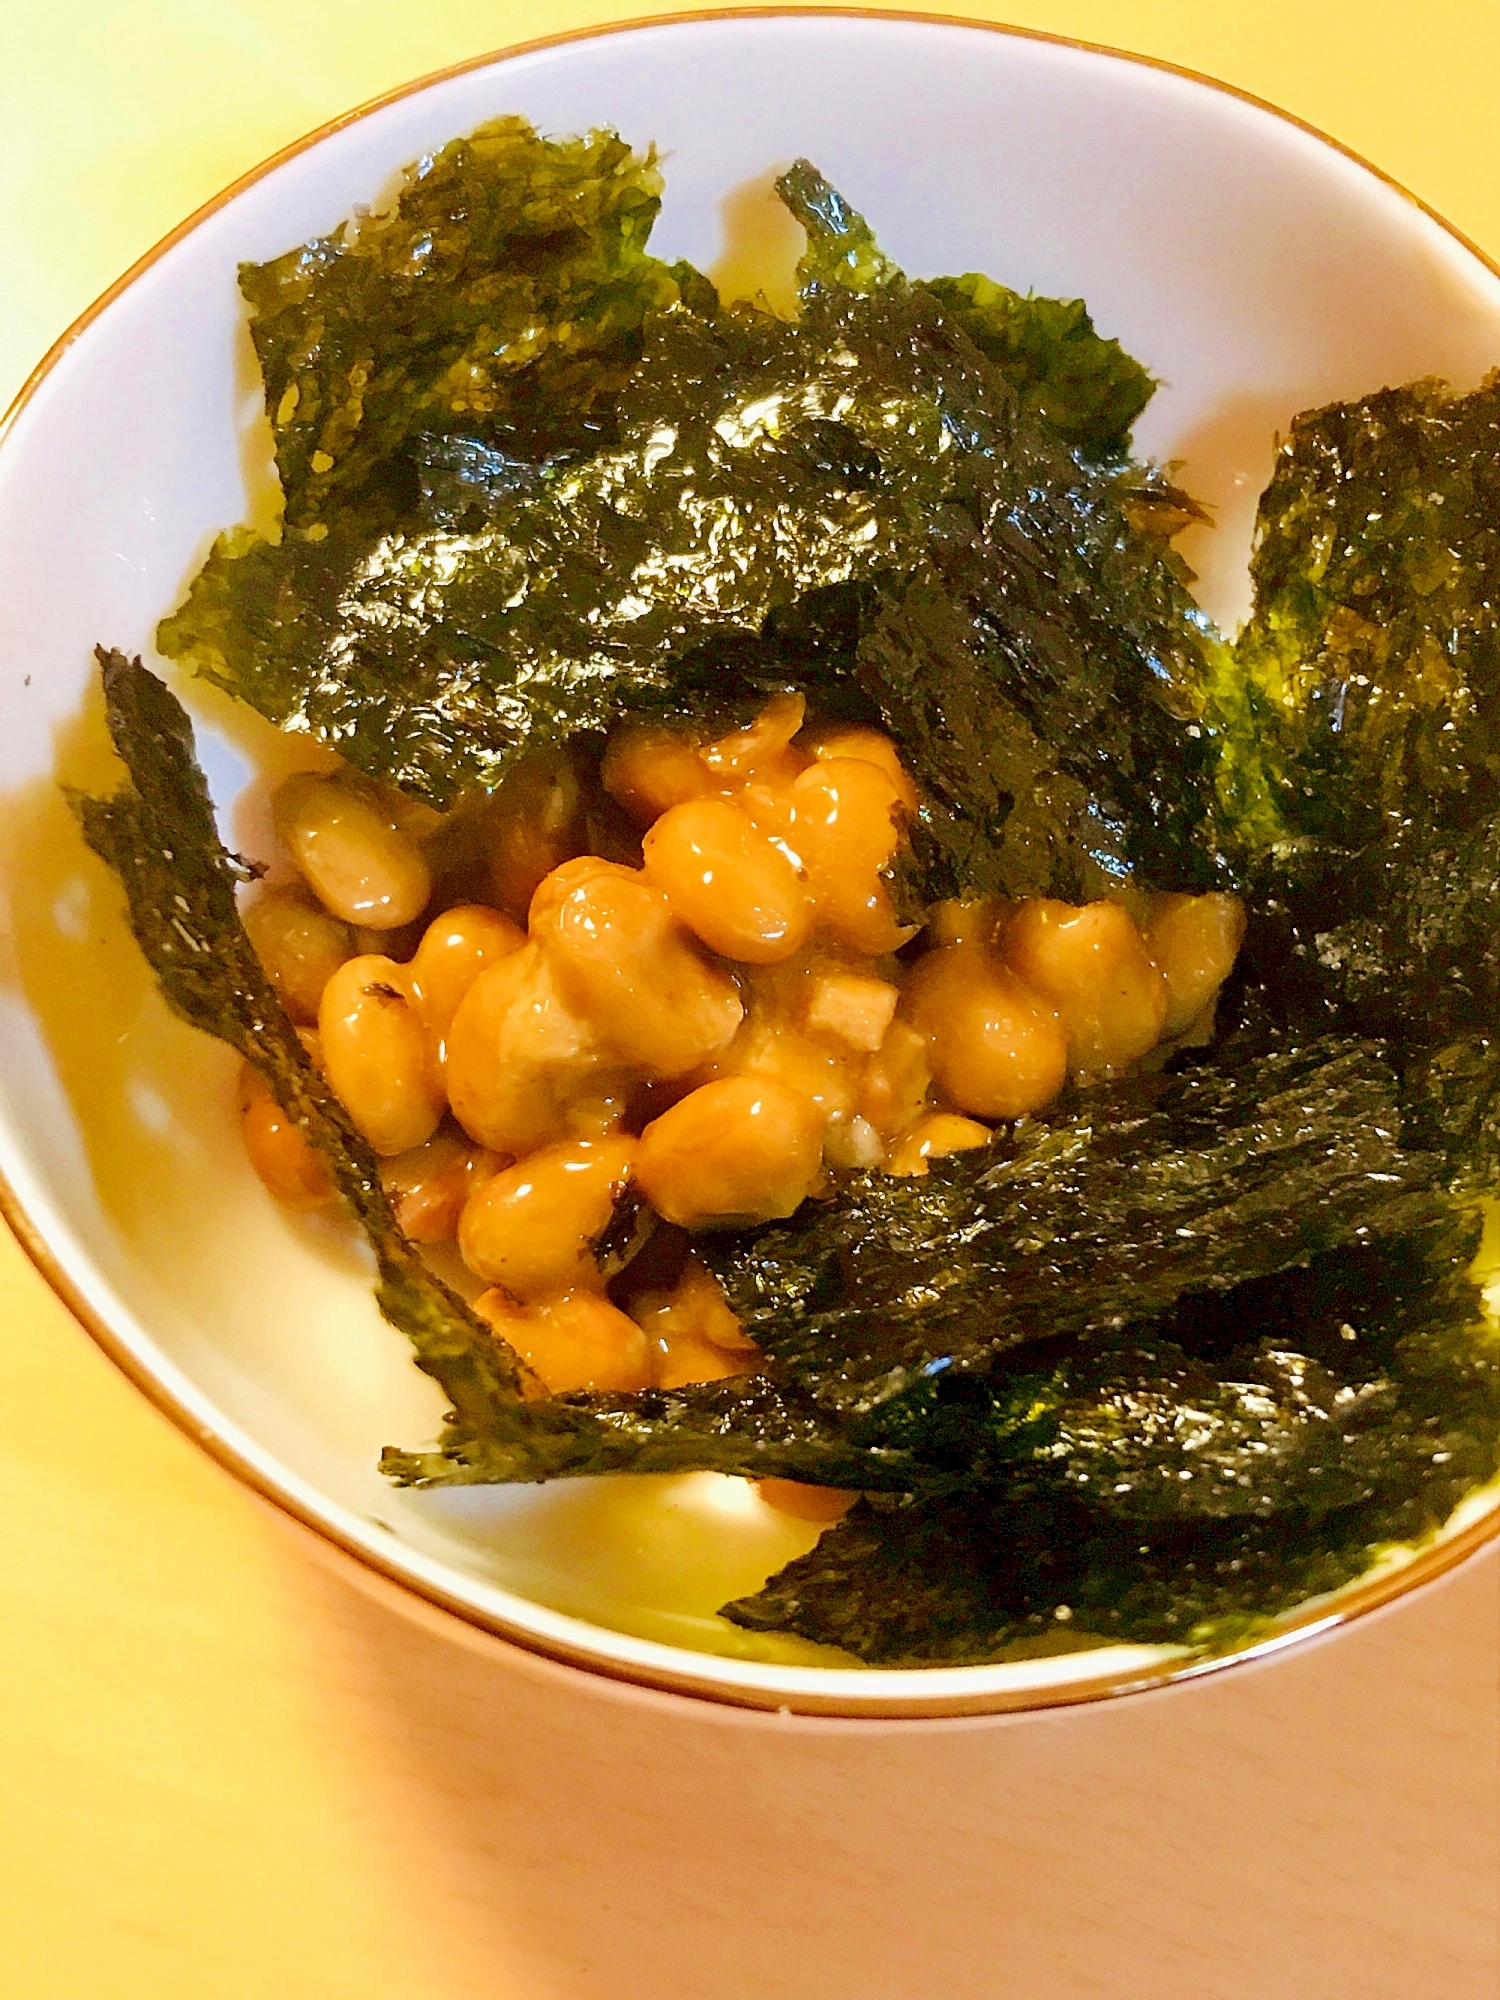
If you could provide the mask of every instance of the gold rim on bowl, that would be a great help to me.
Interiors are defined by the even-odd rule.
[[[1259,1641],[1221,1656],[1167,1660],[1050,1686],[943,1692],[944,1668],[901,1674],[904,1680],[932,1680],[933,1694],[881,1693],[875,1684],[889,1676],[875,1669],[869,1697],[733,1684],[694,1664],[699,1657],[682,1649],[680,1668],[625,1661],[536,1632],[474,1604],[365,1545],[295,1497],[169,1390],[92,1305],[59,1261],[6,1177],[0,1171],[0,1213],[40,1276],[107,1357],[160,1412],[231,1475],[361,1571],[482,1633],[552,1661],[639,1688],[690,1696],[727,1706],[849,1721],[973,1717],[1077,1705],[1194,1680],[1268,1658],[1323,1632],[1341,1628],[1448,1574],[1500,1533],[1500,1507],[1344,1590],[1336,1598],[1290,1615]],[[338,132],[395,103],[465,74],[566,44],[676,25],[747,19],[838,18],[963,28],[1095,54],[1174,76],[1267,113],[1341,155],[1415,207],[1497,279],[1500,264],[1402,183],[1314,125],[1243,89],[1169,61],[1063,35],[920,10],[855,7],[751,6],[687,10],[560,32],[461,60],[369,99],[277,151],[199,207],[129,267],[57,339],[29,375],[0,420],[0,441],[65,353],[120,296],[176,245],[247,189]]]

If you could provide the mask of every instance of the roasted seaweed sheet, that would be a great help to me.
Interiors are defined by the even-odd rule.
[[[1466,1273],[1474,1233],[1450,1223],[1386,1245],[1327,1254],[1306,1268],[1210,1301],[1186,1300],[1168,1328],[1140,1329],[1059,1361],[1049,1384],[1033,1386],[1032,1448],[999,1479],[972,1489],[898,1501],[867,1500],[755,1596],[725,1607],[727,1617],[753,1630],[788,1630],[884,1666],[977,1662],[1047,1636],[1208,1647],[1232,1644],[1275,1616],[1358,1576],[1384,1548],[1432,1534],[1465,1491],[1494,1473],[1500,1416],[1500,1348]]]
[[[1174,887],[1205,880],[1211,866],[1200,832],[1211,798],[1207,744],[1183,725],[1201,702],[1206,630],[1150,517],[1151,478],[1137,469],[1090,465],[1068,440],[1060,388],[1037,400],[1030,370],[1056,347],[1059,367],[1104,393],[1123,366],[1109,345],[1032,328],[1026,366],[992,358],[979,307],[945,305],[941,285],[910,285],[804,162],[794,207],[833,206],[879,267],[879,284],[831,284],[812,233],[798,321],[718,303],[706,281],[652,289],[630,334],[635,360],[609,391],[610,423],[593,452],[523,458],[452,423],[433,446],[425,390],[392,382],[420,445],[422,493],[399,521],[376,530],[353,504],[273,543],[240,531],[223,539],[157,643],[279,723],[323,737],[359,767],[439,806],[497,783],[525,750],[606,726],[626,710],[682,717],[717,711],[779,684],[815,689],[826,707],[877,714],[899,739],[926,798],[916,840],[921,892],[1094,893],[1135,866]],[[325,279],[311,245],[298,314],[314,311]],[[246,280],[254,298],[287,285],[279,265]],[[329,270],[332,285],[367,240],[368,225]]]
[[[1500,1162],[1495,1104],[1500,1076],[1493,1024],[1500,1015],[1500,950],[1492,914],[1500,870],[1500,386],[1494,376],[1465,397],[1427,381],[1304,414],[1292,424],[1261,506],[1254,570],[1255,613],[1229,659],[1220,658],[1208,706],[1219,751],[1218,788],[1228,841],[1239,849],[1258,907],[1247,958],[1278,1006],[1391,1040],[1400,1051],[1410,1111],[1483,1188]]]
[[[981,1368],[1008,1349],[1056,1334],[1104,1330],[1155,1317],[1186,1293],[1230,1287],[1298,1264],[1322,1251],[1407,1230],[1443,1212],[1440,1157],[1402,1149],[1396,1079],[1377,1046],[1325,1038],[1258,1049],[1227,1047],[1216,1063],[1169,1076],[1139,1077],[1080,1093],[1075,1103],[1023,1123],[1007,1142],[935,1162],[920,1180],[874,1172],[851,1177],[831,1204],[807,1203],[789,1223],[705,1246],[738,1314],[765,1350],[832,1405],[868,1408],[932,1369]]]
[[[132,929],[172,1009],[191,1024],[228,1043],[264,1075],[283,1107],[323,1158],[347,1207],[365,1231],[377,1256],[381,1310],[413,1341],[419,1364],[438,1378],[458,1409],[477,1415],[520,1387],[520,1368],[459,1299],[430,1274],[399,1229],[379,1178],[378,1162],[307,1055],[239,921],[235,891],[249,871],[220,841],[187,716],[170,691],[137,660],[98,649],[109,733],[129,773],[127,782],[109,799],[74,793],[71,800],[86,841],[122,880]]]
[[[1279,449],[1274,475],[1260,506],[1253,574],[1255,607],[1214,705],[1223,745],[1221,782],[1235,828],[1246,842],[1286,854],[1312,851],[1353,860],[1414,815],[1431,828],[1470,829],[1500,807],[1500,615],[1493,589],[1500,547],[1500,379],[1493,377],[1469,396],[1453,396],[1438,382],[1423,382],[1299,415]]]
[[[128,778],[111,797],[71,796],[84,838],[121,879],[133,931],[172,1008],[191,1025],[226,1042],[254,1066],[327,1164],[345,1206],[371,1243],[378,1269],[377,1299],[384,1314],[412,1341],[418,1362],[450,1397],[447,1471],[510,1481],[624,1470],[718,1470],[900,1488],[912,1484],[904,1452],[857,1448],[832,1434],[796,1399],[741,1383],[716,1394],[608,1399],[525,1397],[535,1386],[513,1351],[444,1284],[402,1234],[379,1177],[379,1163],[313,1065],[252,949],[236,908],[236,887],[250,871],[221,845],[185,711],[169,690],[137,660],[99,650],[108,724]],[[394,1453],[389,1468],[400,1477],[421,1477],[423,1461]]]
[[[244,265],[239,275],[263,376],[289,530],[313,538],[352,515],[383,523],[403,517],[421,487],[423,464],[452,462],[451,438],[513,466],[595,446],[610,424],[610,396],[628,376],[646,318],[675,301],[696,275],[671,270],[644,249],[660,204],[661,178],[652,154],[636,155],[612,132],[563,141],[542,140],[523,119],[499,118],[408,169],[393,200],[264,265]]]

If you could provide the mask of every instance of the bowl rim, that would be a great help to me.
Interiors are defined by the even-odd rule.
[[[180,1399],[93,1306],[46,1239],[4,1172],[0,1170],[0,1214],[39,1276],[107,1358],[164,1417],[235,1479],[364,1575],[382,1597],[392,1587],[418,1616],[424,1608],[454,1618],[474,1636],[637,1690],[693,1697],[717,1706],[844,1722],[976,1718],[1071,1707],[1197,1680],[1266,1660],[1321,1633],[1342,1628],[1448,1574],[1500,1535],[1500,1505],[1348,1586],[1332,1600],[1312,1602],[1249,1646],[1210,1658],[1170,1657],[1062,1683],[991,1689],[954,1688],[945,1669],[899,1670],[903,1691],[881,1690],[898,1673],[874,1668],[846,1678],[869,1681],[870,1694],[818,1692],[816,1686],[761,1688],[716,1676],[712,1656],[674,1647],[681,1668],[620,1659],[511,1622],[363,1543],[299,1499]],[[789,5],[710,7],[634,17],[520,41],[459,60],[362,101],[272,153],[200,205],[132,263],[53,341],[0,416],[0,448],[17,419],[70,348],[130,287],[179,243],[252,186],[331,136],[385,108],[462,75],[556,47],[648,30],[742,20],[837,19],[960,28],[1102,56],[1170,75],[1264,112],[1340,155],[1410,204],[1498,280],[1500,263],[1399,180],[1314,124],[1241,87],[1174,62],[1059,33],[959,15],[901,8]],[[908,1692],[913,1682],[929,1681],[932,1693]]]

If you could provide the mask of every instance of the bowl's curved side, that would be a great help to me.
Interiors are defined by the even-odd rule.
[[[1195,554],[1212,608],[1231,619],[1242,602],[1250,521],[1277,427],[1305,405],[1427,372],[1473,382],[1500,351],[1500,274],[1420,204],[1309,129],[1198,78],[1104,50],[926,16],[770,13],[687,16],[550,41],[446,71],[353,113],[257,169],[169,237],[66,335],[28,383],[0,438],[0,879],[7,907],[0,978],[0,1205],[46,1279],[143,1392],[238,1477],[375,1574],[519,1646],[634,1683],[753,1706],[844,1716],[968,1714],[1091,1700],[1222,1666],[1138,1649],[992,1667],[889,1673],[691,1650],[732,1643],[707,1614],[795,1546],[703,1481],[645,1493],[650,1519],[616,1535],[588,1497],[478,1496],[460,1510],[385,1491],[373,1467],[381,1443],[430,1434],[440,1405],[372,1304],[360,1258],[337,1238],[287,1221],[265,1198],[235,1144],[226,1053],[170,1019],[129,946],[110,883],[79,848],[54,781],[111,782],[88,692],[94,640],[142,650],[217,526],[243,517],[266,473],[251,427],[257,392],[234,291],[235,266],[331,227],[408,160],[500,111],[519,110],[550,131],[608,122],[668,153],[663,249],[711,264],[722,247],[722,203],[797,153],[813,153],[915,272],[986,267],[1020,287],[1076,295],[1164,380],[1140,438],[1220,508],[1215,544]],[[1302,1615],[1233,1659],[1254,1659],[1371,1609],[1448,1570],[1500,1527],[1489,1514]],[[289,746],[200,689],[192,695],[216,795],[253,817],[252,774]],[[709,1521],[725,1552],[717,1568],[691,1557]]]

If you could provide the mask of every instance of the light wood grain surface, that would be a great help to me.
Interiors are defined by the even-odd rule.
[[[421,1627],[362,1593],[194,1451],[115,1375],[6,1240],[0,1243],[0,1994],[11,2000],[778,2000],[1493,2000],[1500,1991],[1500,1560],[1483,1557],[1428,1594],[1300,1655],[1175,1693],[1014,1723],[825,1728],[637,1695]],[[609,5],[327,0],[62,0],[48,8],[0,3],[0,402],[71,316],[183,213],[275,146],[373,92],[472,52],[614,14]],[[1482,5],[1062,0],[1009,12],[1024,24],[1130,46],[1229,78],[1308,117],[1381,163],[1491,249],[1500,249],[1500,6]]]

